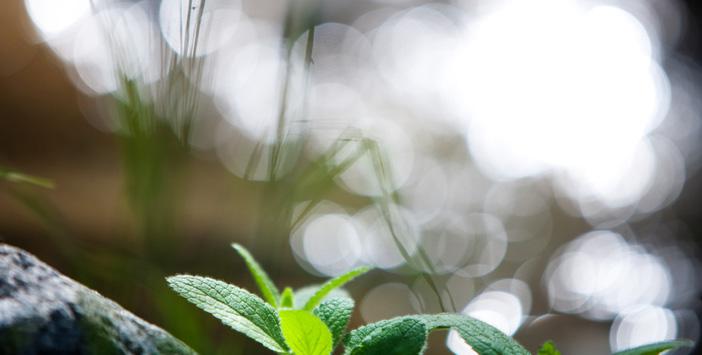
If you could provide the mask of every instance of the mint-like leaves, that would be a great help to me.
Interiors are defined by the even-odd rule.
[[[329,293],[370,270],[368,267],[359,267],[348,272],[340,276],[334,278],[328,281],[321,286],[304,305],[303,309],[310,311],[314,309]]]
[[[477,353],[487,355],[529,355],[528,351],[511,338],[488,324],[468,316],[457,314],[438,314],[436,315],[416,315],[400,317],[371,324],[352,331],[346,341],[346,355],[376,354],[375,349],[383,349],[391,354],[395,354],[392,349],[398,347],[403,348],[403,354],[423,354],[429,332],[435,329],[455,329],[461,336]]]
[[[274,308],[257,296],[252,294],[245,290],[218,280],[205,277],[185,275],[180,275],[167,278],[170,286],[179,294],[198,307],[218,318],[225,324],[257,341],[271,350],[278,352],[286,352],[288,349],[281,331],[279,318]]]
[[[476,319],[460,314],[415,315],[399,317],[362,326],[345,335],[355,303],[341,286],[370,270],[365,267],[358,268],[328,281],[320,286],[310,286],[294,291],[288,287],[281,294],[263,269],[245,248],[233,243],[233,248],[241,255],[261,292],[263,299],[245,290],[218,280],[200,276],[180,275],[167,278],[169,285],[178,293],[192,303],[219,319],[226,325],[246,335],[271,350],[281,354],[298,355],[330,355],[339,343],[344,342],[346,355],[419,355],[424,353],[429,332],[436,329],[453,329],[480,355],[529,355],[528,351],[510,337],[488,324]],[[663,351],[684,347],[692,347],[694,343],[688,340],[672,340],[643,346],[615,353],[614,355],[656,355]],[[550,340],[542,346],[537,355],[561,355]]]
[[[332,334],[325,324],[316,316],[309,311],[299,310],[281,310],[279,314],[280,315],[283,334],[288,345],[294,354],[307,355],[329,355],[332,350]]]
[[[248,251],[241,245],[234,243],[232,246],[244,260],[254,280],[258,286],[265,300],[274,307],[278,307],[278,301],[280,297],[279,291],[268,275]]]
[[[333,348],[336,348],[345,332],[353,312],[354,302],[352,299],[344,297],[336,297],[332,298],[329,298],[323,301],[315,308],[313,312],[329,328],[333,338]]]

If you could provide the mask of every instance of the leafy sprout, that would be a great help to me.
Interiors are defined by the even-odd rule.
[[[179,294],[198,307],[218,318],[224,324],[256,341],[268,349],[280,354],[301,355],[330,355],[338,345],[343,342],[345,355],[405,355],[422,354],[426,351],[428,334],[434,330],[453,329],[479,354],[492,355],[530,355],[526,349],[510,337],[489,324],[465,315],[447,313],[410,315],[380,321],[360,327],[346,334],[346,330],[353,312],[354,301],[339,289],[353,279],[370,271],[367,267],[357,268],[330,280],[320,286],[309,286],[296,291],[287,286],[281,293],[264,270],[247,250],[239,244],[232,244],[233,248],[241,255],[265,300],[243,289],[212,278],[188,275],[178,275],[167,278],[169,285]],[[647,345],[617,353],[614,355],[654,355],[666,350],[693,346],[690,340],[677,340]],[[553,342],[548,341],[538,350],[538,355],[560,355]]]
[[[319,287],[315,287],[310,295],[301,302],[295,302],[295,292],[287,286],[281,294],[266,272],[243,246],[233,243],[233,248],[241,255],[265,300],[239,287],[206,277],[187,275],[172,276],[167,279],[170,286],[179,294],[195,305],[216,317],[226,325],[246,335],[272,351],[287,354],[329,354],[340,341],[347,327],[353,308],[353,300],[345,296],[339,297],[334,291],[353,279],[368,271],[366,267],[355,269],[329,281]]]

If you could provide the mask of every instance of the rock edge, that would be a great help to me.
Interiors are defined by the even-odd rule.
[[[0,243],[0,354],[9,354],[196,354],[189,347],[165,331],[143,320],[96,292],[61,274],[32,255],[18,248]]]

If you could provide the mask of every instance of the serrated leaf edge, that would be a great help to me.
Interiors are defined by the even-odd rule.
[[[349,324],[355,306],[355,302],[353,299],[346,297],[336,297],[323,300],[312,312],[323,321],[332,334],[332,343],[333,341],[332,349],[336,349],[343,339]],[[328,304],[337,304],[342,303],[347,303],[348,308],[336,308],[340,311],[345,311],[343,315],[339,316],[338,310],[331,318],[322,315],[323,307]],[[337,328],[335,322],[339,321],[343,322],[342,326],[337,329],[332,328]]]
[[[212,278],[200,276],[182,274],[166,278],[169,286],[181,296],[201,309],[209,313],[226,325],[258,342],[269,349],[279,353],[288,351],[287,345],[284,340],[280,326],[280,319],[275,309],[260,298],[244,289],[238,287]],[[198,287],[187,282],[187,281],[197,280],[203,283],[217,283],[242,293],[260,303],[274,318],[276,323],[274,327],[278,334],[271,335],[264,329],[245,316],[241,314],[229,304],[221,301],[211,296],[205,291]],[[196,290],[200,295],[210,299],[217,303],[220,307],[225,309],[233,319],[227,318],[216,312],[211,308],[190,296],[188,294]],[[280,339],[275,339],[277,335]]]
[[[443,314],[425,315],[414,315],[398,317],[374,323],[358,328],[350,333],[345,340],[345,344],[347,347],[345,354],[351,354],[355,348],[362,343],[369,335],[364,335],[359,339],[354,339],[354,336],[360,331],[362,334],[364,328],[376,326],[381,323],[391,322],[395,322],[406,319],[411,319],[421,322],[426,328],[426,335],[436,329],[455,329],[464,340],[477,352],[481,354],[506,355],[531,355],[528,351],[513,339],[496,328],[486,323],[471,317],[461,314],[457,314],[441,313]],[[379,331],[374,328],[373,332]],[[426,347],[426,336],[424,342]]]

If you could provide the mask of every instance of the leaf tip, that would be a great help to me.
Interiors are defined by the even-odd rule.
[[[177,275],[172,275],[165,278],[170,287],[174,288],[173,287],[188,281],[194,278],[196,278],[196,276],[185,274],[175,274]]]
[[[356,269],[359,274],[364,274],[372,270],[373,268],[373,267],[365,265],[357,268]]]
[[[173,275],[165,278],[168,284],[172,284],[176,282],[181,279],[185,275]]]

